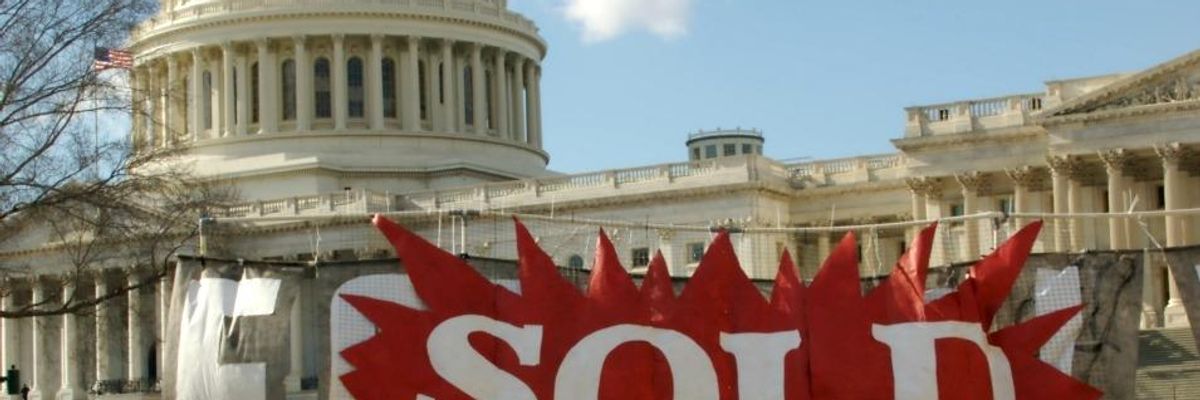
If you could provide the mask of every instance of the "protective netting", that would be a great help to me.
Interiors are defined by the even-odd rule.
[[[729,230],[741,265],[752,279],[773,279],[784,251],[789,251],[804,280],[812,279],[827,255],[848,232],[856,235],[861,275],[865,278],[886,276],[909,245],[917,231],[935,222],[939,224],[931,257],[931,266],[946,266],[974,261],[985,255],[1025,225],[1039,220],[1045,221],[1033,253],[1076,253],[1099,250],[1158,250],[1175,242],[1182,244],[1195,228],[1200,209],[1175,212],[1147,212],[1123,215],[1099,214],[1014,214],[988,213],[937,220],[863,225],[769,228],[747,226],[735,221],[709,226],[665,224],[654,221],[604,220],[566,216],[522,215],[518,217],[538,239],[539,244],[562,268],[580,270],[590,270],[597,238],[602,228],[612,240],[623,264],[635,275],[643,271],[655,252],[661,251],[673,276],[689,277],[716,231]],[[389,257],[391,248],[370,224],[369,214],[279,218],[252,218],[218,219],[207,225],[204,243],[208,254],[235,258],[294,261],[340,261]],[[449,252],[474,257],[504,260],[516,259],[512,215],[497,211],[388,212],[387,216]],[[1177,226],[1175,238],[1167,234],[1168,219]]]
[[[952,291],[964,280],[974,260],[986,254],[1028,223],[1041,220],[1044,224],[1031,257],[993,325],[995,330],[1077,304],[1084,310],[1040,350],[1042,360],[1111,393],[1132,393],[1139,326],[1158,326],[1162,321],[1146,320],[1165,306],[1167,281],[1163,254],[1168,244],[1188,240],[1197,212],[1178,212],[1149,212],[1121,215],[1008,215],[992,213],[938,220],[925,301],[931,301]],[[741,265],[766,294],[778,269],[784,249],[791,253],[804,280],[812,280],[826,256],[848,232],[856,237],[864,292],[888,275],[917,232],[935,221],[825,227],[763,228],[744,226],[735,221],[709,226],[662,224],[651,220],[622,221],[539,215],[518,216],[569,280],[584,289],[592,266],[597,239],[602,229],[611,239],[624,266],[637,277],[657,251],[661,251],[679,291],[718,231],[729,231]],[[216,219],[205,225],[203,252],[213,258],[305,262],[316,266],[325,291],[313,301],[329,304],[336,290],[378,292],[386,298],[395,285],[385,288],[357,287],[354,278],[372,274],[397,272],[393,249],[371,224],[369,214],[309,217],[301,219],[269,218]],[[513,283],[516,256],[513,215],[487,211],[449,211],[445,212],[393,213],[385,215],[445,250],[469,258],[481,273],[495,281]],[[318,327],[316,341],[328,344],[329,364],[320,361],[322,387],[334,380],[339,348],[371,333],[369,329],[342,337],[335,326],[363,326],[360,314],[339,310],[335,300],[331,312],[304,318],[307,325],[330,320],[330,332]],[[1180,229],[1168,236],[1168,220]]]

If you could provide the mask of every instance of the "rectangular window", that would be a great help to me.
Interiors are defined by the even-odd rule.
[[[632,249],[631,256],[631,267],[644,267],[649,265],[650,257],[649,248],[643,248],[638,248]]]
[[[753,145],[749,144],[743,144],[742,147],[742,154],[752,154],[754,150],[753,149]]]
[[[707,145],[705,148],[705,158],[713,158],[717,157],[717,149],[716,145]]]
[[[695,242],[687,244],[688,258],[688,263],[698,263],[702,258],[704,253],[705,247],[705,242]]]
[[[737,148],[735,144],[725,144],[723,147],[723,155],[726,156],[731,156],[736,155]]]
[[[1102,197],[1101,199],[1103,212],[1108,213],[1112,212],[1110,203],[1109,202],[1109,195],[1108,197],[1109,192],[1106,190],[1102,192]]]
[[[962,205],[960,204],[952,204],[951,207],[950,212],[951,216],[955,217],[964,215],[964,210]]]
[[[945,121],[950,119],[950,110],[948,109],[941,109],[937,110],[937,120],[940,121]]]
[[[1157,201],[1156,205],[1158,210],[1165,210],[1166,206],[1166,202],[1165,187],[1162,185],[1158,185],[1156,188]]]
[[[692,160],[697,160],[701,159],[701,151],[699,147],[695,147],[697,148],[692,148]]]
[[[1013,213],[1012,203],[1010,199],[1006,198],[1000,198],[997,203],[997,209],[1002,212],[1009,213]]]

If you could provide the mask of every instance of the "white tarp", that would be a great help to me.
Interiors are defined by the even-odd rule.
[[[275,292],[263,293],[256,291],[269,286],[255,285],[240,289],[237,281],[219,278],[204,278],[199,281],[189,283],[185,307],[186,311],[182,317],[179,353],[177,368],[176,398],[181,399],[266,399],[265,382],[266,378],[265,363],[221,365],[219,360],[225,317],[238,315],[239,301],[253,305],[265,303],[268,295],[273,305]]]
[[[1082,303],[1079,269],[1073,265],[1060,270],[1049,268],[1041,268],[1037,270],[1035,293],[1035,306],[1037,315],[1043,315],[1078,305]],[[1040,359],[1067,374],[1071,374],[1075,342],[1082,325],[1082,315],[1076,315],[1055,334],[1040,351]]]

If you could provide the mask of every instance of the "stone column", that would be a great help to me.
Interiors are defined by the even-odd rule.
[[[199,48],[196,48],[191,51],[192,57],[190,91],[191,101],[191,105],[189,110],[191,127],[191,139],[194,141],[200,140],[204,135],[203,112],[204,96],[208,94],[203,92],[203,70],[205,61]]]
[[[447,39],[442,41],[441,52],[441,58],[443,65],[443,72],[440,77],[441,90],[444,95],[444,103],[442,107],[442,130],[449,132],[458,132],[456,121],[456,110],[459,104],[456,99],[453,81],[456,75],[453,50],[454,42]]]
[[[513,137],[516,141],[527,143],[526,123],[525,92],[525,81],[524,77],[527,61],[519,54],[514,62],[514,81],[512,86],[513,100],[511,104],[513,109],[514,128]]]
[[[127,340],[127,380],[141,384],[145,379],[145,365],[146,349],[144,345],[143,334],[145,330],[145,321],[142,312],[141,289],[134,289],[127,292],[128,306],[127,315],[128,319]],[[127,277],[127,285],[132,286],[140,283],[139,276],[132,271]]]
[[[832,249],[831,237],[832,233],[828,232],[822,232],[817,234],[817,253],[818,259],[815,271],[819,271],[824,262],[828,259]]]
[[[110,345],[113,333],[110,328],[110,302],[101,301],[95,307],[95,342],[96,380],[97,384],[115,379],[111,374]],[[99,271],[95,277],[95,298],[101,298],[109,293],[105,274]]]
[[[375,34],[370,36],[371,48],[370,58],[367,69],[367,91],[369,95],[369,101],[367,105],[369,116],[370,129],[378,131],[384,129],[384,104],[383,95],[382,44],[384,36],[379,34]]]
[[[234,48],[231,42],[225,42],[221,45],[222,51],[222,111],[223,131],[221,136],[233,136],[237,130],[236,117],[237,119],[237,105],[235,81],[236,80],[235,61],[237,56]]]
[[[145,110],[143,106],[143,100],[146,96],[146,78],[142,67],[136,67],[130,71],[132,126],[131,140],[136,149],[147,149],[152,148],[152,141],[145,125]]]
[[[5,370],[20,363],[20,329],[18,319],[0,319],[0,351],[3,357],[0,361],[0,368]],[[15,284],[12,280],[6,279],[4,283],[8,290],[0,301],[0,306],[2,306],[4,311],[12,311],[16,310],[16,294],[14,288]]]
[[[508,121],[509,109],[508,111],[507,80],[507,71],[506,64],[507,52],[501,49],[497,49],[493,61],[494,66],[493,75],[493,106],[491,111],[494,117],[498,137],[506,139],[510,137]]]
[[[297,118],[296,131],[303,132],[311,130],[314,112],[313,95],[313,68],[306,50],[306,38],[301,35],[293,37],[294,49],[294,60],[296,71],[296,91]]]
[[[925,192],[926,218],[931,219],[939,220],[944,216],[942,210],[942,183],[936,178],[925,178],[927,183]],[[930,265],[941,265],[947,262],[949,257],[946,255],[944,243],[948,226],[944,227],[940,225],[939,232],[935,235],[930,255]]]
[[[278,100],[280,93],[277,88],[279,80],[278,72],[279,67],[275,61],[275,57],[271,49],[269,39],[263,38],[256,41],[258,68],[258,91],[259,113],[259,134],[269,134],[278,132],[279,113]]]
[[[906,183],[910,191],[912,211],[912,221],[921,221],[926,219],[926,211],[925,196],[926,184],[924,178],[908,178]],[[908,241],[910,244],[914,242],[918,236],[920,231],[925,227],[921,226],[914,226],[909,229],[908,236]]]
[[[236,58],[236,77],[235,81],[236,87],[236,127],[238,136],[246,136],[249,131],[248,127],[250,118],[250,71],[248,59],[245,54],[239,54]]]
[[[169,330],[169,320],[171,297],[171,292],[173,285],[173,276],[169,273],[163,276],[159,281],[157,291],[159,307],[158,308],[158,337],[157,342],[158,344],[156,353],[157,361],[158,381],[162,381],[165,371],[166,350],[165,345]]]
[[[1072,197],[1078,198],[1078,194],[1072,196],[1072,177],[1077,171],[1078,163],[1068,156],[1048,156],[1048,163],[1051,170],[1054,214],[1067,214],[1071,212],[1071,201]],[[1073,220],[1054,219],[1054,234],[1055,252],[1068,252],[1078,250],[1073,248],[1076,225]]]
[[[79,368],[80,358],[77,319],[76,315],[72,313],[67,313],[62,316],[62,325],[60,333],[61,353],[60,357],[61,379],[61,385],[56,396],[56,400],[73,400],[86,398],[86,394],[80,384]],[[76,297],[76,282],[70,278],[66,278],[63,283],[62,296],[64,304]]]
[[[541,107],[540,78],[540,67],[534,64],[530,70],[529,82],[530,88],[529,92],[531,99],[530,103],[532,118],[526,123],[530,127],[531,137],[531,144],[540,149],[543,148],[542,114]]]
[[[475,134],[482,136],[487,134],[488,128],[488,112],[485,99],[486,93],[484,68],[482,64],[482,47],[477,44],[472,44],[470,50],[470,61],[472,72],[472,93],[474,125],[474,130]]]
[[[156,125],[156,134],[158,138],[159,147],[166,148],[170,146],[171,142],[172,129],[169,108],[169,88],[170,82],[165,79],[167,73],[163,70],[167,69],[164,62],[160,61],[151,66],[151,76],[155,86],[153,91]]]
[[[347,93],[346,58],[344,46],[344,35],[340,34],[332,34],[333,46],[333,58],[331,62],[332,86],[332,94],[334,125],[334,129],[338,131],[346,130],[348,114]]]
[[[406,49],[404,60],[402,92],[402,125],[405,131],[414,132],[419,132],[421,129],[420,106],[419,65],[419,37],[410,36],[406,40]]]
[[[1012,213],[1025,213],[1030,212],[1030,205],[1029,192],[1038,186],[1041,179],[1041,173],[1034,168],[1029,166],[1026,166],[1014,169],[1009,169],[1005,171],[1006,175],[1013,181],[1013,200]],[[1031,222],[1023,218],[1016,218],[1015,222],[1017,229],[1022,228]]]
[[[1126,218],[1117,217],[1118,214],[1125,213],[1124,193],[1127,191],[1126,180],[1123,173],[1127,168],[1130,161],[1130,156],[1124,149],[1116,149],[1112,150],[1099,152],[1101,160],[1105,163],[1107,178],[1107,198],[1110,216],[1108,220],[1110,249],[1118,250],[1130,248],[1126,235]]]
[[[980,192],[986,184],[986,176],[976,171],[955,175],[956,181],[961,185],[963,200],[963,214],[968,216],[979,212],[978,197]],[[977,259],[980,254],[979,231],[979,220],[969,219],[963,222],[965,233],[963,239],[961,255],[964,262]]]
[[[1182,209],[1185,198],[1185,174],[1180,167],[1186,155],[1186,150],[1178,142],[1166,145],[1156,146],[1155,151],[1162,160],[1163,172],[1163,180],[1166,212]],[[1190,326],[1184,309],[1173,273],[1168,268],[1169,297],[1164,314],[1164,327],[1177,327]],[[1166,246],[1174,248],[1187,245],[1184,235],[1183,228],[1184,216],[1166,216],[1165,220],[1166,232]]]
[[[178,61],[174,55],[170,55],[166,57],[166,85],[164,85],[164,118],[167,128],[166,127],[167,144],[173,144],[178,143],[183,133],[186,129],[183,125],[180,119],[181,112],[180,101],[183,97],[180,93],[181,86],[178,74]]]
[[[302,303],[301,296],[296,296],[290,310],[289,332],[290,358],[290,369],[288,374],[285,379],[285,387],[287,391],[300,391],[302,378],[304,373],[303,368],[303,359],[304,355],[303,346],[303,324]]]
[[[46,333],[45,328],[45,317],[31,317],[31,324],[32,330],[31,337],[32,363],[29,369],[30,374],[28,380],[31,391],[29,395],[30,399],[41,399],[43,395],[43,383],[44,373],[43,368],[53,368],[43,359],[46,357],[45,346]],[[41,308],[46,300],[44,283],[35,276],[31,282],[31,305]]]

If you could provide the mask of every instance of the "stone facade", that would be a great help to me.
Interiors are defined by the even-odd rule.
[[[1200,206],[1200,50],[1137,73],[1047,82],[1045,92],[906,108],[904,136],[893,140],[896,153],[796,163],[762,156],[763,132],[742,129],[701,132],[688,137],[687,161],[569,175],[547,171],[541,122],[540,76],[547,45],[531,21],[508,10],[504,0],[163,0],[160,13],[133,31],[134,142],[147,147],[190,146],[182,161],[204,178],[231,181],[246,201],[214,216],[217,221],[237,221],[242,231],[221,251],[240,257],[304,261],[333,255],[311,254],[311,230],[318,226],[325,241],[357,241],[352,254],[386,253],[388,247],[367,228],[335,218],[381,212],[437,215],[414,229],[441,238],[442,220],[476,210],[620,221],[648,221],[640,246],[662,250],[675,276],[686,277],[694,267],[693,248],[706,243],[703,229],[714,226],[755,232],[736,244],[745,269],[754,278],[772,278],[782,249],[790,250],[803,274],[810,278],[842,232],[861,226],[864,271],[885,274],[914,234],[915,221],[943,221],[932,258],[935,266],[971,260],[993,248],[999,221],[955,217],[986,212],[1023,222],[1045,217],[1049,221],[1036,251],[1066,253],[1196,245],[1200,222],[1189,210]],[[154,386],[160,367],[166,303],[172,289],[166,280],[99,306],[94,314],[0,321],[3,365],[22,365],[37,397],[80,398],[87,392],[135,392]],[[39,265],[32,278],[9,282],[5,309],[76,294],[103,296],[113,287],[141,279],[144,272],[120,267],[82,277],[61,275],[61,247],[32,239],[0,248],[0,264],[22,268]],[[1186,324],[1181,301],[1163,264],[1147,263],[1143,294],[1142,327]],[[307,286],[291,317],[295,327],[321,326],[319,304]],[[299,357],[287,382],[297,391],[326,369],[318,357]],[[297,354],[327,354],[326,333],[292,329]],[[1163,210],[1161,219],[1139,219],[1088,215]],[[580,251],[555,254],[563,266],[577,264]],[[621,255],[636,272],[641,255]]]

